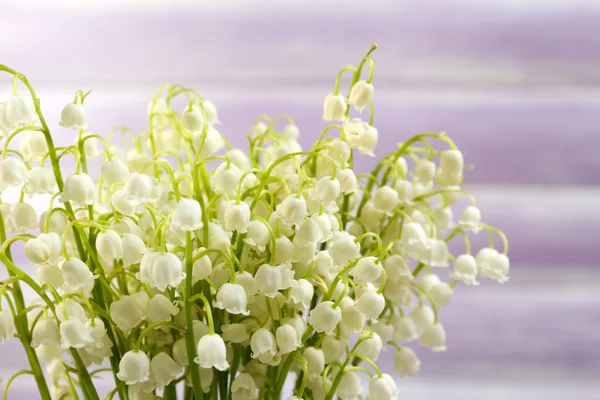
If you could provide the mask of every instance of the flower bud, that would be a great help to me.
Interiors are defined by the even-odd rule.
[[[86,111],[83,104],[68,103],[63,109],[61,113],[61,119],[59,125],[66,128],[77,129],[87,129],[86,118]]]
[[[478,233],[481,229],[480,222],[481,224],[481,213],[478,207],[472,206],[467,206],[463,212],[458,223],[459,227],[465,230],[470,230],[474,232],[474,233]]]
[[[363,340],[357,347],[355,351],[356,353],[365,357],[369,359],[374,362],[378,359],[379,355],[382,351],[383,345],[382,341],[378,334],[372,333],[369,337]]]
[[[33,167],[29,172],[29,178],[25,185],[25,190],[27,194],[31,197],[35,194],[51,194],[55,193],[56,189],[56,181],[52,170],[50,169],[38,166],[39,167]]]
[[[432,181],[435,175],[436,167],[435,163],[429,160],[425,159],[421,159],[416,162],[413,173],[413,175],[416,181],[423,184],[426,184]]]
[[[57,322],[54,318],[41,318],[34,327],[32,331],[31,347],[36,348],[43,346],[49,346],[53,345],[56,346],[60,345],[61,340],[61,336],[59,330]]]
[[[221,336],[214,334],[209,334],[200,338],[197,347],[197,352],[198,356],[193,360],[203,368],[215,368],[220,371],[224,371],[229,368],[229,364],[226,359],[226,346]]]
[[[123,355],[119,364],[119,372],[117,373],[117,377],[129,385],[146,382],[150,379],[150,362],[147,355],[143,352],[138,350],[131,350]]]
[[[393,333],[393,327],[389,324],[381,321],[379,322],[371,325],[371,329],[380,336],[381,340],[384,345],[392,341]]]
[[[371,378],[369,385],[369,392],[366,398],[368,400],[396,400],[398,396],[399,391],[393,379],[390,375],[386,374],[382,374],[382,376],[380,377],[376,375]]]
[[[353,281],[358,285],[364,285],[368,283],[371,283],[377,280],[381,274],[382,269],[382,265],[378,262],[376,257],[368,256],[370,257],[364,257],[359,260],[354,268],[350,270],[349,274],[353,277]]]
[[[178,203],[172,215],[172,223],[178,228],[186,232],[193,231],[199,229],[203,226],[202,219],[202,211],[199,203],[197,200],[193,199],[182,198]]]
[[[66,369],[65,365],[63,360],[59,358],[51,360],[46,366],[45,371],[45,377],[50,381],[54,382],[60,379],[63,374],[65,373]]]
[[[384,296],[380,294],[375,290],[371,289],[363,292],[356,302],[356,306],[359,311],[369,319],[374,322],[376,322],[385,307],[385,300]]]
[[[239,314],[248,315],[247,306],[247,296],[243,286],[238,284],[224,283],[219,289],[217,293],[216,300],[213,304],[214,307],[225,310],[231,314]]]
[[[347,105],[346,104],[346,100],[344,96],[340,94],[330,94],[325,97],[324,105],[323,120],[328,122],[333,120],[342,121],[346,120],[345,114]]]
[[[67,349],[71,347],[76,348],[82,348],[93,342],[89,331],[84,323],[77,319],[69,319],[61,322],[60,326],[61,346],[63,349]]]
[[[355,237],[343,231],[335,234],[328,244],[328,250],[333,259],[334,265],[345,265],[350,261],[360,256],[360,244],[355,242]]]
[[[445,307],[451,299],[453,295],[453,290],[448,284],[444,282],[439,283],[434,285],[429,289],[429,294],[436,306],[439,308]]]
[[[250,374],[246,373],[241,373],[232,381],[231,386],[231,394],[232,400],[249,400],[258,398],[257,393],[258,389],[255,382],[253,378]]]
[[[14,338],[15,322],[12,314],[10,310],[6,309],[0,311],[0,344],[2,344],[5,338],[9,340]]]
[[[359,398],[363,390],[360,378],[356,372],[352,371],[344,371],[343,375],[340,381],[340,383],[336,391],[337,397],[342,400],[346,400]]]
[[[314,347],[308,347],[304,349],[303,356],[307,362],[307,369],[309,377],[318,377],[323,372],[325,365],[325,357],[323,349],[318,349]]]
[[[129,267],[131,265],[140,263],[143,256],[146,252],[147,248],[143,240],[137,236],[131,233],[127,233],[123,235],[122,240],[123,255],[122,259],[125,267]]]
[[[314,328],[316,332],[321,333],[325,332],[327,334],[332,335],[336,326],[341,320],[342,316],[341,309],[334,305],[333,301],[325,301],[320,303],[313,309],[309,312],[308,323]]]
[[[250,217],[251,213],[248,204],[244,202],[231,201],[226,207],[225,211],[224,220],[224,228],[229,231],[237,231],[240,233],[246,233],[248,230],[248,226],[250,222]]]
[[[95,189],[94,184],[90,176],[84,173],[77,174],[70,174],[65,181],[62,196],[62,202],[72,201],[81,205],[93,205],[95,198]]]
[[[414,376],[418,373],[420,369],[421,361],[417,357],[414,351],[407,347],[403,347],[397,351],[394,357],[394,367],[396,371],[400,377],[409,376]]]
[[[110,186],[116,183],[122,183],[126,182],[129,176],[129,169],[125,163],[118,159],[113,159],[102,164],[101,171],[101,176],[103,181],[106,185]]]
[[[429,306],[425,305],[420,305],[413,310],[410,314],[410,316],[413,320],[418,329],[423,329],[429,325],[433,324],[435,317],[433,309]]]
[[[258,358],[262,356],[266,356],[271,357],[275,356],[276,352],[276,339],[272,332],[264,328],[260,328],[252,334],[250,341],[250,345],[252,352],[252,358]]]
[[[121,331],[127,332],[134,328],[144,320],[145,316],[141,306],[139,304],[133,296],[125,295],[112,303],[110,307],[110,317]]]
[[[464,167],[464,162],[462,153],[458,150],[448,150],[443,152],[440,158],[440,168],[448,172],[453,173],[461,173]]]
[[[19,185],[25,182],[29,177],[29,173],[24,163],[20,159],[9,157],[4,159],[0,160],[0,190],[3,190],[10,186],[14,186]]]
[[[445,331],[443,327],[440,323],[436,323],[425,327],[422,333],[420,343],[422,346],[430,348],[433,352],[441,352],[446,350],[447,348],[445,344],[446,340],[446,335]]]
[[[102,259],[108,263],[111,263],[115,261],[119,261],[123,257],[124,253],[123,245],[122,240],[118,233],[113,230],[108,229],[104,232],[100,232],[97,236],[96,243],[98,254]]]
[[[238,184],[242,174],[238,167],[233,164],[228,164],[223,161],[216,169],[211,177],[211,182],[213,186],[215,193],[220,194],[226,194],[229,196],[234,196],[237,192]]]
[[[88,266],[82,261],[76,258],[71,258],[62,265],[61,271],[64,281],[63,290],[68,293],[79,293],[86,297],[89,297],[94,286],[94,281],[99,275],[93,275]]]
[[[147,317],[151,322],[170,321],[172,317],[179,312],[179,308],[173,304],[171,300],[165,296],[161,294],[156,294],[146,302],[145,308]]]
[[[301,197],[297,197],[296,195],[290,195],[283,200],[276,208],[277,217],[285,224],[289,225],[293,225],[297,226],[301,224],[307,214],[307,207],[305,199]]]
[[[291,325],[282,325],[276,329],[276,342],[279,349],[279,354],[287,354],[292,352],[296,350],[297,348],[302,346],[301,340],[298,336],[296,329]]]
[[[184,128],[190,131],[191,133],[200,132],[202,131],[204,124],[204,120],[201,112],[198,108],[194,107],[192,108],[186,107],[186,109],[182,112],[181,117],[181,122]]]
[[[24,158],[27,162],[34,162],[39,161],[47,153],[48,149],[44,134],[40,131],[25,131],[20,141],[19,146]]]
[[[170,356],[163,352],[159,352],[156,356],[154,356],[150,362],[150,375],[155,384],[157,389],[161,390],[170,383],[181,373],[182,369]]]
[[[349,97],[349,104],[354,105],[358,111],[362,111],[365,107],[369,105],[372,100],[374,92],[374,88],[373,85],[364,80],[360,80],[352,86]]]

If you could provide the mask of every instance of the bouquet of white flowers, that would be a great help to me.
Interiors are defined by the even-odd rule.
[[[151,399],[276,399],[283,397],[284,382],[289,399],[354,399],[366,392],[369,399],[394,399],[399,393],[393,378],[378,368],[377,359],[385,345],[395,348],[394,365],[398,376],[415,375],[421,363],[409,345],[415,342],[434,351],[446,350],[446,335],[437,315],[450,301],[456,284],[477,285],[480,277],[506,282],[509,268],[506,237],[499,230],[482,222],[473,197],[463,189],[463,155],[445,134],[421,133],[397,145],[370,173],[357,175],[353,167],[354,152],[372,155],[378,140],[373,103],[373,46],[357,67],[347,66],[338,73],[334,91],[325,98],[323,119],[331,123],[308,150],[302,150],[297,140],[300,131],[289,116],[260,117],[248,135],[249,151],[233,148],[218,131],[217,108],[196,91],[177,85],[164,85],[150,103],[148,131],[137,134],[122,126],[106,137],[87,132],[85,100],[89,93],[77,92],[73,102],[64,106],[59,125],[74,130],[75,145],[56,147],[33,88],[25,76],[0,64],[0,71],[13,75],[13,95],[0,104],[0,134],[4,139],[0,169],[0,190],[18,186],[20,199],[0,205],[0,260],[9,274],[0,284],[0,341],[17,337],[22,343],[32,369],[20,371],[5,381],[4,398],[13,379],[26,373],[34,376],[41,399],[100,399],[94,378],[112,373],[115,387],[104,398]],[[24,241],[23,255],[36,267],[36,277],[28,276],[11,257],[11,245]],[[473,255],[467,233],[488,232],[490,245]],[[40,216],[27,199],[46,195],[49,206]],[[454,224],[452,206],[463,196],[471,201]],[[124,152],[111,138],[115,132],[132,139]],[[340,93],[340,78],[347,72],[353,76],[347,95]],[[454,238],[462,239],[464,251],[452,256],[448,244]],[[20,285],[30,287],[38,296],[26,304]],[[352,109],[370,111],[368,120],[350,116]],[[362,390],[360,373],[369,377],[368,390]],[[496,235],[503,243],[502,253],[493,247]],[[101,167],[93,167],[89,160],[102,156]],[[74,170],[60,161],[74,157]],[[9,147],[18,135],[18,150]],[[177,113],[175,101],[186,102]]]

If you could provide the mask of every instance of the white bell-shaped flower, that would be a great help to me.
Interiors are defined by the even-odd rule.
[[[331,220],[329,214],[321,213],[323,214],[316,213],[309,218],[314,221],[318,225],[320,232],[320,238],[319,242],[325,242],[329,240],[333,235]]]
[[[86,329],[87,329],[92,340],[91,346],[99,348],[104,346],[105,339],[108,340],[108,338],[106,335],[106,328],[103,322],[100,318],[96,317],[93,321],[89,320],[85,322]]]
[[[119,364],[119,370],[117,374],[117,377],[129,385],[146,382],[150,379],[150,362],[148,356],[143,352],[139,350],[131,350],[123,355]]]
[[[207,100],[203,100],[202,105],[204,109],[206,120],[209,125],[215,125],[220,123],[218,117],[218,111],[216,106],[211,101]]]
[[[340,307],[342,310],[342,324],[354,332],[361,332],[364,328],[366,320],[365,316],[356,308],[356,303],[351,297],[345,296],[340,303]]]
[[[380,321],[371,325],[371,329],[380,336],[381,340],[384,345],[392,341],[393,337],[393,327],[388,323]]]
[[[59,321],[63,321],[67,319],[77,319],[85,323],[88,319],[85,311],[81,304],[71,298],[67,298],[55,306],[55,314]]]
[[[347,140],[350,145],[361,153],[374,157],[375,155],[373,152],[378,142],[378,130],[374,127],[369,125],[365,122],[358,118],[354,118],[353,120],[343,125]]]
[[[19,145],[22,154],[25,160],[29,162],[35,162],[40,160],[47,153],[48,149],[46,140],[43,132],[39,131],[25,131],[22,136]]]
[[[342,169],[337,171],[336,177],[340,184],[340,190],[345,194],[355,193],[358,189],[358,181],[356,175],[352,169]]]
[[[61,336],[59,330],[58,325],[56,320],[52,318],[41,318],[34,327],[32,331],[31,347],[36,348],[43,346],[48,346],[52,345],[56,346],[60,345],[61,340]]]
[[[61,346],[63,349],[67,349],[71,347],[76,348],[82,348],[93,342],[89,330],[83,322],[77,319],[69,319],[61,322],[60,326]]]
[[[226,357],[226,346],[221,336],[214,334],[209,334],[201,337],[197,345],[197,351],[198,357],[193,360],[202,368],[215,368],[220,371],[226,371],[229,367]]]
[[[79,293],[89,298],[94,285],[94,281],[99,275],[93,275],[88,266],[84,262],[77,258],[71,258],[62,265],[61,271],[64,282],[63,289],[68,293]]]
[[[395,353],[393,362],[395,371],[400,377],[409,376],[415,376],[419,372],[421,363],[417,356],[413,350],[407,347],[403,347]]]
[[[153,322],[170,321],[172,317],[178,313],[179,309],[170,299],[165,296],[161,294],[156,294],[146,302],[146,315],[148,319]]]
[[[314,293],[314,287],[308,280],[304,279],[298,279],[297,284],[290,289],[289,296],[293,304],[298,306],[304,310],[310,308],[310,303],[313,297]]]
[[[340,383],[336,391],[336,394],[339,399],[344,400],[356,399],[360,396],[363,391],[360,378],[356,372],[352,371],[345,371],[340,381]]]
[[[467,206],[464,210],[458,222],[458,226],[465,230],[469,230],[477,234],[481,229],[481,213],[478,207],[472,206]]]
[[[181,198],[172,214],[172,221],[174,225],[183,231],[187,232],[199,229],[203,226],[202,219],[202,210],[198,201],[194,199]]]
[[[444,307],[448,304],[451,299],[453,295],[453,290],[448,284],[444,282],[439,283],[434,285],[428,291],[431,298],[437,307],[440,308]]]
[[[410,314],[410,316],[414,322],[418,329],[423,329],[433,323],[435,319],[435,315],[433,310],[430,306],[426,305],[420,305],[413,310]]]
[[[126,216],[133,216],[135,211],[134,205],[138,204],[133,203],[127,195],[123,189],[118,189],[111,195],[110,199],[110,203],[113,208],[118,212]]]
[[[498,252],[498,251],[492,248],[483,248],[476,254],[476,261],[479,273],[483,277],[496,280],[501,283],[508,281],[508,275],[510,267],[510,262],[507,256]]]
[[[204,126],[204,120],[201,112],[198,108],[194,107],[192,108],[186,107],[186,109],[182,112],[181,117],[181,122],[184,128],[188,130],[192,133],[201,132]]]
[[[231,396],[233,400],[254,400],[258,398],[258,389],[255,382],[253,378],[250,374],[246,373],[241,373],[232,381],[231,386]]]
[[[435,176],[436,168],[435,163],[429,160],[425,159],[421,159],[416,162],[413,172],[413,175],[417,183],[427,184],[432,181]]]
[[[345,115],[347,106],[345,97],[341,94],[330,94],[326,96],[324,103],[323,120],[328,122],[336,120],[337,121],[345,121],[346,119]]]
[[[373,287],[364,291],[360,296],[356,302],[356,307],[364,316],[376,323],[380,315],[385,307],[385,299],[383,295],[378,293]]]
[[[61,257],[61,245],[62,241],[60,236],[54,232],[52,232],[39,234],[38,237],[27,241],[24,247],[24,251],[25,255],[31,263],[40,265],[43,264],[54,264],[58,263]]]
[[[133,296],[125,295],[112,303],[110,307],[110,317],[121,331],[127,332],[139,325],[145,318],[145,313],[140,305]]]
[[[56,359],[52,360],[46,365],[45,370],[45,377],[50,381],[54,382],[60,379],[67,369],[63,360],[59,358]]]
[[[400,200],[399,199],[398,192],[392,188],[388,186],[382,186],[376,190],[375,194],[373,198],[374,206],[379,210],[389,213],[393,211],[399,204]]]
[[[60,126],[73,129],[87,129],[86,116],[86,111],[83,104],[68,103],[63,109],[61,113],[61,119],[59,123]]]
[[[129,233],[125,233],[121,239],[122,243],[123,253],[122,260],[125,267],[129,267],[131,265],[140,263],[143,256],[146,252],[147,248],[143,240],[136,235]]]
[[[290,195],[283,200],[276,208],[277,217],[285,224],[297,226],[301,224],[304,219],[307,215],[307,207],[305,199],[301,197],[297,197],[296,195]]]
[[[366,400],[396,400],[398,396],[399,391],[393,379],[390,375],[386,374],[382,374],[380,377],[376,375],[371,378],[369,385],[369,391]]]
[[[292,352],[302,345],[301,340],[298,336],[296,329],[291,325],[282,325],[277,328],[275,336],[278,349],[280,354],[287,354]]]
[[[7,309],[2,309],[4,310],[0,310],[0,344],[2,344],[5,339],[9,340],[14,338],[15,322],[11,311]]]
[[[54,194],[56,190],[56,181],[52,170],[51,169],[38,166],[32,168],[29,172],[29,178],[25,185],[25,191],[30,197],[36,194]]]
[[[37,116],[33,103],[30,97],[26,97],[18,95],[13,95],[6,101],[6,115],[10,123],[13,128],[19,128],[24,126],[35,120]]]
[[[227,158],[242,171],[246,171],[251,168],[251,163],[249,158],[247,154],[240,149],[234,148],[226,152],[225,157]]]
[[[182,371],[182,367],[175,362],[170,356],[163,352],[159,352],[156,356],[154,356],[150,362],[150,375],[158,390],[162,390],[167,385],[173,381]]]
[[[62,202],[72,201],[81,205],[90,205],[94,204],[96,191],[92,178],[88,175],[84,173],[77,174],[72,174],[65,179],[62,195]]]
[[[234,323],[221,326],[223,341],[231,343],[244,343],[250,339],[250,334],[248,325],[243,323]]]
[[[37,215],[36,211],[31,204],[23,202],[12,204],[2,204],[2,213],[5,219],[5,228],[8,233],[20,233],[37,227]]]
[[[327,176],[322,178],[321,178],[316,182],[314,187],[309,191],[309,195],[315,200],[319,201],[326,205],[336,200],[341,191],[341,187],[340,183],[337,179]]]
[[[315,308],[310,311],[308,318],[308,323],[319,333],[333,334],[335,328],[340,321],[342,317],[341,309],[334,305],[333,301],[325,301],[318,304]]]
[[[199,154],[199,159],[204,159],[210,156],[224,147],[225,147],[224,141],[220,133],[213,127],[209,126],[205,136],[204,141],[201,132],[197,132],[193,137],[193,142],[194,148]]]
[[[276,353],[277,349],[276,344],[276,338],[270,330],[264,328],[260,328],[252,334],[250,341],[250,345],[252,352],[252,358],[257,358],[265,356],[268,357],[274,357]]]
[[[377,333],[373,333],[365,339],[357,346],[355,351],[356,353],[365,357],[374,362],[377,360],[383,348],[383,344],[381,339]]]
[[[250,222],[251,211],[248,204],[244,202],[231,201],[226,207],[224,217],[224,228],[229,231],[237,231],[241,233],[246,233],[248,230],[248,226]]]
[[[55,359],[57,359],[61,357],[63,351],[60,345],[51,344],[53,345],[41,345],[35,349],[37,355],[40,360],[45,363],[48,363]]]
[[[462,184],[463,176],[462,172],[449,172],[444,169],[440,167],[441,168],[437,168],[435,176],[436,183],[440,186],[444,187],[448,187]]]
[[[301,223],[296,230],[296,234],[294,238],[294,244],[301,246],[308,246],[317,242],[321,242],[322,238],[322,233],[321,229],[319,225],[314,219],[310,218],[305,218]]]
[[[62,276],[60,268],[56,265],[40,265],[36,272],[36,276],[38,284],[43,285],[47,284],[51,286],[56,288],[60,287],[64,284],[64,280]]]
[[[381,264],[376,257],[368,256],[370,257],[364,257],[359,260],[356,265],[349,273],[353,277],[353,281],[357,284],[362,285],[376,281],[380,276],[383,268]]]
[[[225,194],[229,196],[235,195],[237,191],[239,180],[241,179],[242,173],[237,166],[231,163],[229,165],[225,162],[222,162],[216,169],[211,177],[211,182],[213,186],[215,193],[220,194]]]
[[[248,224],[247,229],[247,233],[244,242],[253,247],[257,249],[258,251],[263,252],[269,243],[271,239],[269,231],[265,224],[258,220],[251,220]]]
[[[150,176],[136,172],[132,172],[127,179],[124,187],[125,197],[134,205],[138,205],[143,203],[150,202],[157,197],[156,190],[156,185],[154,181]]]
[[[477,273],[478,273],[476,261],[472,255],[468,254],[463,254],[456,258],[454,265],[454,271],[450,275],[453,279],[460,280],[465,284],[475,286],[479,284],[477,280]]]
[[[326,347],[322,345],[322,349],[318,349],[314,347],[309,347],[305,348],[303,352],[303,356],[307,362],[307,369],[309,377],[315,377],[320,376],[324,369],[325,365],[325,357],[324,350],[321,350]]]
[[[276,296],[280,290],[284,290],[294,285],[293,279],[294,271],[293,271],[290,263],[285,263],[277,266],[273,266],[266,264],[261,265],[255,274],[255,280],[257,291],[268,297],[272,298]]]
[[[360,244],[355,241],[355,237],[343,231],[335,234],[328,244],[328,250],[333,259],[334,265],[345,265],[350,261],[360,256]]]
[[[106,185],[110,186],[116,183],[125,183],[129,176],[129,169],[125,163],[118,159],[112,159],[112,160],[104,162],[101,168],[101,176],[103,181]]]
[[[7,103],[5,102],[0,102],[0,138],[2,138],[7,135],[11,133],[13,130],[13,126],[12,121],[9,120],[7,113]]]
[[[153,252],[148,252],[141,259],[139,278],[142,282],[146,283],[160,291],[165,291],[167,287],[177,287],[181,282],[185,275],[182,271],[183,269],[182,262],[175,254],[171,253],[158,254]]]
[[[402,341],[409,342],[417,339],[419,336],[418,328],[415,322],[411,316],[393,316],[391,322],[393,329],[393,339],[396,341]]]
[[[374,88],[373,85],[364,80],[360,80],[352,86],[349,97],[349,104],[354,105],[358,111],[362,111],[366,107],[367,107],[372,100],[374,92]]]
[[[8,158],[0,160],[0,190],[3,190],[10,186],[14,186],[19,185],[25,182],[29,177],[29,173],[25,164],[20,159],[9,157]]]
[[[102,259],[108,263],[121,260],[123,258],[124,252],[122,240],[119,234],[113,230],[109,230],[111,229],[101,232],[97,235],[96,243],[96,247],[99,255]]]
[[[446,335],[445,330],[439,322],[425,327],[421,336],[420,343],[422,346],[430,348],[433,352],[441,352],[447,350],[446,343]]]
[[[218,290],[215,303],[213,302],[214,307],[225,310],[231,314],[239,314],[248,315],[247,304],[247,296],[244,287],[238,284],[225,283]]]

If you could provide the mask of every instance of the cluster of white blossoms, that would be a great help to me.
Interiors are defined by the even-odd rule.
[[[56,147],[30,83],[22,74],[0,65],[0,70],[14,75],[13,96],[0,103],[0,133],[4,138],[0,171],[0,189],[21,188],[20,198],[0,206],[0,261],[7,267],[8,277],[0,282],[0,341],[17,337],[23,344],[32,369],[18,372],[6,382],[5,395],[13,379],[23,374],[33,374],[42,399],[100,399],[94,381],[98,374],[113,372],[114,388],[106,397],[124,400],[171,399],[184,392],[184,399],[281,399],[285,380],[293,387],[290,399],[395,399],[399,392],[394,378],[378,369],[377,361],[383,349],[392,349],[396,377],[416,375],[421,366],[413,345],[436,351],[446,350],[446,333],[437,316],[452,299],[456,285],[479,285],[479,279],[508,280],[507,242],[502,232],[482,222],[480,212],[469,193],[461,188],[465,168],[462,153],[445,134],[419,134],[401,143],[368,174],[356,174],[352,162],[357,153],[374,155],[379,133],[373,125],[373,63],[370,56],[375,44],[357,67],[347,66],[339,72],[334,92],[325,98],[323,119],[331,123],[309,149],[303,150],[298,141],[299,130],[290,117],[260,118],[248,133],[249,151],[233,148],[218,130],[217,108],[197,92],[177,85],[165,85],[150,102],[148,131],[137,134],[123,127],[117,130],[131,136],[132,145],[124,151],[109,138],[87,132],[85,94],[80,91],[60,115],[61,137],[72,134],[74,145]],[[32,278],[11,257],[11,245],[24,241],[24,254],[37,271]],[[490,246],[472,253],[467,235],[484,230],[489,234]],[[27,200],[44,194],[49,198],[49,208],[39,215]],[[341,76],[348,71],[353,80],[346,96],[339,91]],[[20,286],[29,286],[39,296],[26,306]],[[459,242],[456,255],[449,252],[449,242],[456,237]],[[460,198],[470,199],[469,206],[457,211]],[[494,250],[494,236],[502,240],[504,249]],[[101,167],[91,167],[90,159],[102,159]],[[18,136],[18,151],[9,145]],[[366,81],[360,74],[370,66]],[[360,117],[370,110],[368,121]]]

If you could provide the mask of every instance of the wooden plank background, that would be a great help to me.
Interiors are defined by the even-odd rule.
[[[513,279],[507,284],[460,290],[441,316],[448,330],[449,352],[433,355],[421,349],[424,369],[419,377],[399,382],[403,397],[414,399],[574,399],[597,399],[600,386],[600,275],[598,253],[600,230],[600,134],[600,2],[580,0],[460,0],[456,1],[378,0],[366,2],[316,1],[120,1],[0,2],[0,62],[26,73],[39,92],[45,113],[60,143],[72,143],[72,133],[56,125],[62,107],[77,89],[95,89],[87,101],[90,125],[94,132],[103,133],[115,125],[126,124],[139,131],[145,128],[147,99],[164,80],[192,86],[219,105],[222,132],[242,147],[246,132],[258,114],[292,113],[303,134],[301,142],[307,147],[322,130],[321,111],[323,97],[332,90],[335,74],[345,63],[357,63],[372,41],[381,44],[375,55],[376,123],[380,133],[380,152],[419,131],[446,131],[466,153],[466,161],[476,166],[466,177],[487,222],[503,227],[510,239]],[[0,375],[6,378],[10,370],[27,367],[21,350],[14,341],[1,346]],[[9,399],[36,399],[27,378],[18,381]],[[362,170],[370,170],[375,160],[365,157],[358,159]],[[7,94],[10,82],[0,76],[0,97]],[[391,368],[391,350],[380,360],[384,368]]]

